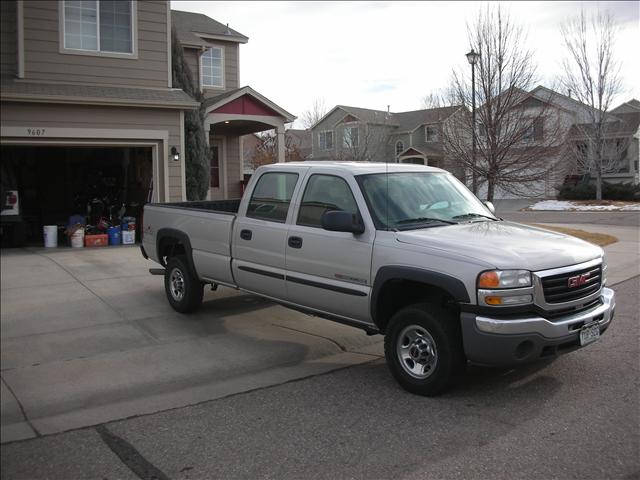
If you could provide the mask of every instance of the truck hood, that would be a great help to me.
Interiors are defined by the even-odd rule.
[[[450,253],[454,255],[461,255],[485,262],[499,269],[526,269],[534,271],[576,264],[600,257],[603,251],[600,247],[568,235],[510,222],[500,221],[482,221],[399,232],[395,233],[399,242]]]

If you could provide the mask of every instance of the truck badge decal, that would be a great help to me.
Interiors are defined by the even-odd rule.
[[[571,277],[568,278],[568,287],[571,288],[575,288],[583,285],[586,284],[590,276],[590,273],[585,273],[583,274]]]

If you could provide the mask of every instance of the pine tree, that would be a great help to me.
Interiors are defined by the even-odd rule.
[[[184,119],[185,139],[185,156],[186,192],[188,200],[202,200],[206,197],[209,186],[209,152],[204,123],[204,110],[201,106],[199,109],[185,111]],[[181,89],[201,104],[204,99],[194,81],[193,77],[184,57],[182,48],[178,39],[175,28],[172,28],[172,68],[173,86]]]

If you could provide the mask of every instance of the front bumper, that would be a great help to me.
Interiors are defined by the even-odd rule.
[[[598,320],[601,334],[607,329],[614,316],[615,306],[615,295],[612,289],[603,288],[601,294],[601,304],[585,311],[548,320],[539,316],[529,316],[513,319],[501,319],[465,312],[461,314],[461,320],[464,348],[468,359],[473,362],[488,365],[511,365],[554,356],[580,347],[580,330],[582,326]]]

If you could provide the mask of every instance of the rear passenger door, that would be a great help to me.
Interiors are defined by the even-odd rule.
[[[364,201],[353,179],[351,186],[346,178],[331,174],[312,174],[308,178],[288,234],[286,255],[288,300],[293,303],[341,316],[369,322],[370,275],[372,251],[375,231],[364,205]],[[361,218],[365,225],[365,232],[361,234],[327,231],[322,228],[321,219],[324,212],[332,210],[346,211]],[[362,217],[361,212],[366,213],[366,218]]]
[[[266,172],[259,177],[252,192],[249,202],[242,207],[234,229],[232,243],[232,268],[237,285],[244,289],[274,298],[284,300],[286,296],[285,277],[285,250],[288,226],[286,222],[289,214],[291,202],[299,176],[296,172]]]

